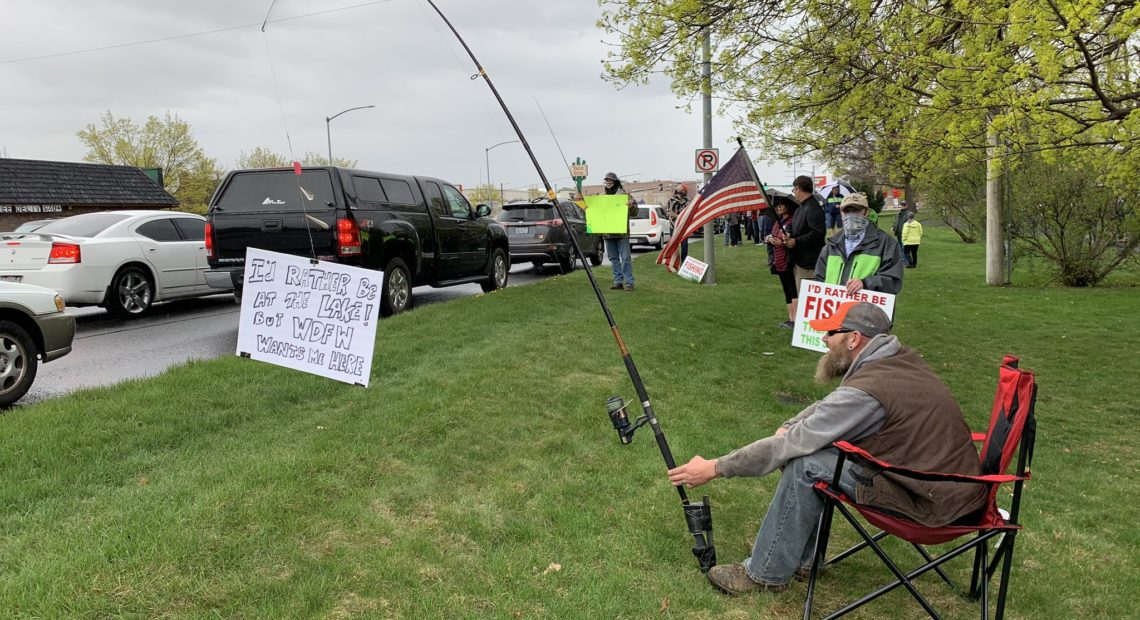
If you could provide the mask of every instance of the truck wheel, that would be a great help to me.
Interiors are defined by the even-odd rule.
[[[115,274],[110,285],[105,302],[106,309],[111,313],[124,318],[135,318],[144,314],[150,309],[153,297],[153,285],[148,274],[143,268],[133,265],[128,265]]]
[[[501,248],[495,248],[492,253],[489,262],[487,276],[487,280],[480,283],[481,287],[484,292],[489,292],[500,289],[505,288],[507,284],[509,269],[509,262],[505,251]]]
[[[0,321],[0,407],[7,407],[19,400],[29,389],[36,375],[38,364],[37,352],[30,336],[22,327],[9,321]]]
[[[599,239],[596,244],[595,251],[590,257],[590,262],[592,266],[599,266],[603,263],[604,246],[604,242]]]
[[[384,276],[382,288],[382,297],[380,310],[382,316],[391,316],[405,311],[412,307],[412,288],[410,272],[403,260],[394,257],[384,268]]]

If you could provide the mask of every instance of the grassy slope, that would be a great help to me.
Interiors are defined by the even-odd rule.
[[[629,447],[619,447],[604,412],[610,394],[634,397],[608,329],[581,271],[533,285],[420,309],[380,324],[372,388],[364,390],[238,358],[192,363],[155,379],[90,391],[0,415],[0,615],[35,617],[658,617],[799,617],[803,585],[781,596],[728,599],[709,589],[688,551],[691,540],[648,429]],[[929,226],[918,270],[910,270],[898,306],[898,335],[923,354],[958,396],[973,426],[985,425],[1001,353],[1015,352],[1039,375],[1039,430],[1034,480],[1028,488],[1010,617],[1125,617],[1134,611],[1129,593],[1140,589],[1135,560],[1139,495],[1128,474],[1137,460],[1135,410],[1131,404],[1138,334],[1124,320],[1137,305],[1134,287],[1090,290],[984,287],[981,247],[964,246]],[[695,286],[663,273],[646,254],[636,261],[638,292],[612,292],[609,300],[679,461],[697,452],[712,457],[765,434],[799,409],[775,398],[812,399],[828,390],[809,381],[817,354],[789,347],[777,280],[765,271],[761,247],[724,248],[718,243],[718,287]],[[737,562],[747,553],[776,478],[715,482],[704,490],[712,496],[720,560]],[[825,577],[821,604],[828,608],[884,580],[886,574],[870,557],[851,560]],[[916,617],[919,610],[900,593],[863,614],[863,618]],[[963,618],[972,611],[932,580],[924,589]]]

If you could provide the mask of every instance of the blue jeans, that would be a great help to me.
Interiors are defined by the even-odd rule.
[[[814,556],[818,522],[824,506],[823,501],[812,486],[819,480],[831,482],[838,455],[827,451],[820,451],[807,456],[791,460],[785,466],[775,493],[757,535],[751,556],[742,562],[750,577],[755,581],[770,585],[787,584],[798,567],[810,568]],[[848,461],[844,465],[840,488],[846,493],[853,495],[857,481],[865,481],[864,470]]]
[[[829,230],[834,227],[842,227],[842,221],[840,212],[837,208],[829,207],[825,207],[825,226],[827,230]]]
[[[689,239],[687,238],[681,242],[680,247],[680,259],[682,263],[685,261],[688,255],[688,249]]]
[[[612,266],[614,285],[634,286],[634,281],[630,241],[627,237],[614,239],[608,238],[604,240],[606,253],[610,260]]]

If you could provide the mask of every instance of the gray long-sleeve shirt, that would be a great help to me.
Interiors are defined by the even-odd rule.
[[[790,460],[817,452],[840,440],[853,441],[878,431],[885,422],[886,412],[880,403],[867,393],[854,388],[845,387],[841,384],[837,389],[823,399],[812,404],[782,425],[786,432],[761,439],[719,458],[716,467],[718,473],[725,477],[744,476],[763,476],[783,466]],[[898,353],[901,346],[897,338],[889,335],[880,335],[873,338],[852,365],[845,378],[866,362],[889,357]]]

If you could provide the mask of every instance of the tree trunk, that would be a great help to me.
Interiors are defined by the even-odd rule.
[[[1000,148],[1000,140],[995,130],[991,126],[988,130],[987,139],[986,222],[986,284],[997,286],[1005,284],[1004,269],[1004,240],[1002,220],[1002,193],[1004,177],[1003,163],[999,158]]]

